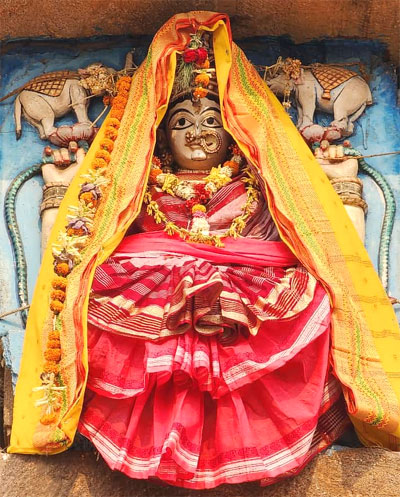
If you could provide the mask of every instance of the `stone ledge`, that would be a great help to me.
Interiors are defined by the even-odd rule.
[[[289,35],[298,43],[314,39],[342,37],[380,40],[387,44],[393,63],[399,63],[400,5],[399,0],[337,0],[333,3],[326,0],[293,0],[289,1],[275,0],[112,0],[70,0],[66,2],[51,0],[0,0],[0,40],[20,38],[48,37],[53,38],[80,38],[101,35],[142,34],[153,35],[160,26],[175,13],[191,10],[208,10],[225,12],[231,16],[234,39],[255,36],[272,35],[270,36]]]
[[[51,457],[1,454],[0,465],[1,497],[110,497],[198,497],[202,496],[213,497],[346,497],[398,497],[400,493],[400,454],[378,449],[369,449],[363,448],[345,450],[319,456],[298,476],[268,487],[261,488],[255,483],[222,486],[210,491],[195,491],[159,485],[144,481],[132,480],[118,472],[111,471],[101,459],[97,459],[95,454],[87,452],[71,451]]]

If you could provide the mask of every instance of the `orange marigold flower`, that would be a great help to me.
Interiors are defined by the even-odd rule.
[[[204,61],[204,63],[198,65],[198,67],[205,69],[208,69],[210,66],[210,62],[208,58]]]
[[[95,158],[92,163],[91,166],[95,170],[103,168],[107,166],[107,162],[103,159],[99,158]]]
[[[54,361],[46,361],[44,365],[43,371],[46,373],[52,373],[56,374],[59,373],[60,368],[58,364]]]
[[[55,313],[53,314],[58,314],[62,311],[63,307],[63,303],[61,301],[57,300],[52,300],[50,303],[50,309]]]
[[[238,162],[229,160],[231,161],[225,161],[223,165],[225,167],[229,167],[232,171],[233,176],[237,175],[239,172],[240,166]]]
[[[152,166],[156,166],[156,168],[160,169],[161,167],[161,161],[158,156],[153,156],[152,159]]]
[[[94,198],[93,194],[90,192],[83,192],[85,193],[80,194],[79,199],[85,203],[87,205],[92,205],[92,207],[96,207],[98,202],[98,200]]]
[[[108,138],[103,138],[100,142],[100,148],[104,149],[111,153],[114,147],[114,141]],[[110,128],[114,130],[116,129],[114,128]]]
[[[119,129],[120,125],[120,121],[117,119],[113,118],[109,117],[111,118],[107,118],[105,122],[106,127],[114,127],[115,129]]]
[[[118,135],[118,131],[113,127],[106,127],[105,130],[105,137],[109,139],[114,141],[116,139]]]
[[[66,297],[66,295],[65,291],[57,289],[58,290],[54,290],[51,294],[51,298],[54,300],[58,300],[62,302],[64,302]]]
[[[53,412],[54,413],[48,414],[44,414],[40,419],[40,423],[44,425],[49,425],[54,423],[55,422],[57,418],[57,414]]]
[[[49,331],[48,340],[59,340],[60,338],[60,332],[57,330],[52,330],[50,333]]]
[[[60,349],[61,345],[61,343],[59,339],[57,340],[48,340],[47,344],[47,348],[50,349]]]
[[[162,170],[158,168],[157,168],[150,170],[149,180],[150,184],[155,185],[157,182],[157,176],[160,174],[162,174]]]
[[[82,236],[86,234],[85,230],[84,230],[81,228],[68,228],[67,231],[67,235],[70,236]]]
[[[44,356],[46,360],[50,361],[59,362],[61,358],[61,350],[60,348],[57,348],[53,349],[48,349],[44,352]]]
[[[125,108],[125,105],[117,104],[115,106],[113,105],[112,109],[119,110],[120,112],[124,112]]]
[[[112,108],[110,112],[110,117],[113,118],[117,119],[120,121],[121,121],[124,113],[124,110],[122,109],[116,109]]]
[[[127,97],[123,95],[118,95],[113,99],[112,106],[114,108],[125,108],[127,103]]]
[[[210,77],[205,73],[199,73],[195,78],[195,84],[198,85],[199,85],[205,88],[207,87],[210,81]]]
[[[61,290],[65,290],[67,286],[67,279],[63,277],[59,276],[60,277],[55,277],[52,282],[52,286],[53,288]]]
[[[206,97],[208,93],[208,90],[204,88],[200,87],[198,87],[194,90],[193,95],[195,99],[197,99]]]
[[[103,149],[96,152],[95,157],[98,158],[103,159],[107,164],[110,162],[111,158],[111,156],[109,152]]]
[[[70,273],[70,269],[68,264],[64,262],[60,262],[62,263],[58,263],[55,267],[55,271],[57,275],[62,276],[66,276]]]
[[[119,78],[116,84],[116,87],[118,91],[123,88],[130,88],[132,79],[130,76],[121,76],[123,77]]]
[[[122,88],[122,89],[118,91],[118,97],[119,97],[125,98],[127,102],[129,95],[129,88]]]
[[[103,104],[107,106],[111,104],[112,99],[110,95],[105,95],[103,98]]]

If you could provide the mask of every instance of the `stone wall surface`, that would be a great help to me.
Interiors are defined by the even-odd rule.
[[[208,10],[226,12],[231,16],[234,38],[268,35],[275,36],[288,34],[298,43],[313,39],[332,37],[358,38],[379,40],[387,44],[393,62],[398,63],[400,59],[400,2],[396,0],[338,0],[330,2],[326,0],[131,0],[70,0],[66,2],[59,0],[1,0],[0,5],[0,39],[34,37],[68,38],[128,34],[136,35],[153,34],[172,14],[193,10]]]
[[[1,497],[111,497],[285,497],[398,497],[400,485],[400,455],[379,449],[352,449],[319,456],[297,476],[268,487],[261,488],[257,483],[252,483],[237,485],[225,485],[213,490],[195,491],[172,487],[158,485],[152,482],[134,481],[118,472],[111,471],[101,459],[97,460],[96,456],[92,453],[73,451],[55,456],[48,457],[8,455],[4,454],[0,461]]]

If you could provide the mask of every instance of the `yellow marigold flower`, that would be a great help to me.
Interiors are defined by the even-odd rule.
[[[103,168],[107,166],[107,162],[103,159],[99,158],[95,158],[92,163],[91,165],[92,169],[96,170],[99,169]]]
[[[206,212],[206,207],[204,205],[200,204],[195,204],[192,208],[192,213],[199,212]]]
[[[110,117],[106,119],[105,124],[106,127],[114,127],[115,129],[119,129],[120,125],[120,121],[119,120],[115,118]]]
[[[40,419],[40,423],[44,425],[48,425],[52,424],[56,421],[57,417],[57,414],[53,412],[53,413],[48,414],[44,414]]]
[[[108,125],[105,129],[105,137],[111,140],[115,140],[116,139],[118,135],[118,131],[113,127],[110,126],[109,128]]]

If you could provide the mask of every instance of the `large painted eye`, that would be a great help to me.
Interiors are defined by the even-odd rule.
[[[203,120],[202,125],[206,127],[215,128],[222,127],[222,126],[221,122],[215,117],[216,116],[210,115]]]
[[[173,124],[172,129],[184,129],[190,127],[193,123],[185,117],[181,116],[182,117],[178,117],[172,124]]]

